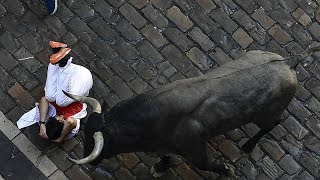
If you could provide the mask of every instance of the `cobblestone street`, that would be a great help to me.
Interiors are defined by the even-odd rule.
[[[309,47],[320,45],[320,0],[58,0],[58,11],[52,16],[47,15],[43,0],[0,0],[0,112],[15,125],[23,113],[33,108],[35,104],[44,94],[47,67],[51,51],[49,45],[50,40],[65,42],[70,47],[74,63],[87,67],[93,74],[94,84],[89,96],[99,99],[101,103],[105,100],[111,107],[121,101],[168,83],[181,79],[198,76],[209,70],[240,57],[245,52],[251,50],[265,50],[278,53],[284,57],[301,53]],[[260,180],[276,179],[283,180],[307,180],[320,179],[320,53],[316,53],[306,59],[306,63],[298,65],[296,69],[300,85],[295,97],[283,115],[284,120],[259,142],[252,153],[246,155],[239,148],[260,129],[255,125],[249,124],[208,141],[208,150],[211,160],[231,163],[236,169],[237,180],[255,179]],[[6,138],[0,130],[0,179],[14,179],[13,174],[20,179],[16,169],[9,169],[16,163],[26,164],[24,168],[30,167],[28,178],[33,179],[70,179],[74,180],[91,179],[118,179],[122,180],[139,179],[156,179],[150,173],[150,169],[159,159],[141,152],[122,154],[110,159],[106,159],[96,168],[74,165],[66,159],[67,155],[82,157],[82,130],[75,138],[60,145],[51,144],[40,139],[38,125],[34,125],[19,131],[12,126],[11,137]],[[170,180],[225,179],[215,173],[199,171],[177,157],[176,167],[171,169],[159,179]],[[27,150],[25,156],[22,149],[33,147],[40,150]],[[42,157],[43,161],[34,160],[31,153],[37,152],[35,159]],[[28,138],[33,146],[26,145]],[[35,57],[25,60],[18,60],[26,57]],[[8,122],[0,120],[0,126]],[[8,167],[2,167],[5,161]]]

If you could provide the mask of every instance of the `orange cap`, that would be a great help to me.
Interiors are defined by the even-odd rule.
[[[60,42],[50,41],[49,43],[51,48],[58,48],[65,47],[63,48],[67,47],[67,44],[62,43]]]
[[[72,49],[63,47],[56,53],[51,55],[50,58],[50,62],[51,64],[55,64],[56,63],[68,54],[71,50]]]

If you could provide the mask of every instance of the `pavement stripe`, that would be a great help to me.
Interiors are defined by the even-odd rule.
[[[56,171],[47,179],[52,180],[68,180],[68,179],[63,173],[61,170],[58,170]]]
[[[11,140],[19,134],[20,134],[21,131],[9,120],[6,118],[4,114],[0,111],[0,129],[8,138],[9,139]]]
[[[66,178],[64,174],[59,170],[58,169],[54,163],[35,146],[12,122],[6,118],[4,114],[0,111],[0,129],[19,149],[47,178],[51,175],[57,176],[59,173],[59,177]],[[0,174],[0,180],[3,180],[3,176],[2,178]]]

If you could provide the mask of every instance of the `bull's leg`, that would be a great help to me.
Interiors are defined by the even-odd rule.
[[[163,175],[170,167],[171,169],[172,163],[172,158],[169,156],[163,156],[159,159],[161,160],[151,168],[151,173],[152,173],[154,177],[159,177]]]
[[[177,128],[174,135],[172,137],[175,143],[176,152],[186,158],[186,160],[200,170],[207,171],[212,171],[218,173],[222,175],[232,176],[234,173],[233,169],[229,166],[224,164],[218,164],[208,161],[206,136],[204,132],[206,128],[204,128],[200,122],[195,119],[190,118],[180,121],[182,122]]]
[[[208,159],[206,144],[207,143],[199,143],[193,151],[188,153],[190,154],[185,156],[187,160],[200,170],[205,171],[210,171],[215,172],[221,175],[224,175],[230,177],[236,176],[235,175],[233,168],[230,165],[226,164],[218,164],[213,162],[209,162]]]
[[[260,139],[261,138],[266,134],[270,131],[269,130],[261,129],[257,134],[246,142],[241,148],[242,151],[248,154],[248,153],[252,152],[253,149],[256,145]]]
[[[261,128],[259,132],[253,137],[246,142],[241,148],[242,151],[246,153],[248,153],[252,152],[253,149],[261,138],[270,131],[277,125],[278,125],[280,121],[276,121],[270,122],[269,120],[268,124],[261,124],[257,123],[257,125]]]

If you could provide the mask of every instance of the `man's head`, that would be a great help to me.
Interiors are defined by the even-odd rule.
[[[50,117],[50,118],[46,124],[46,132],[49,139],[50,140],[58,139],[60,136],[64,125],[65,124],[59,121],[54,117]]]

